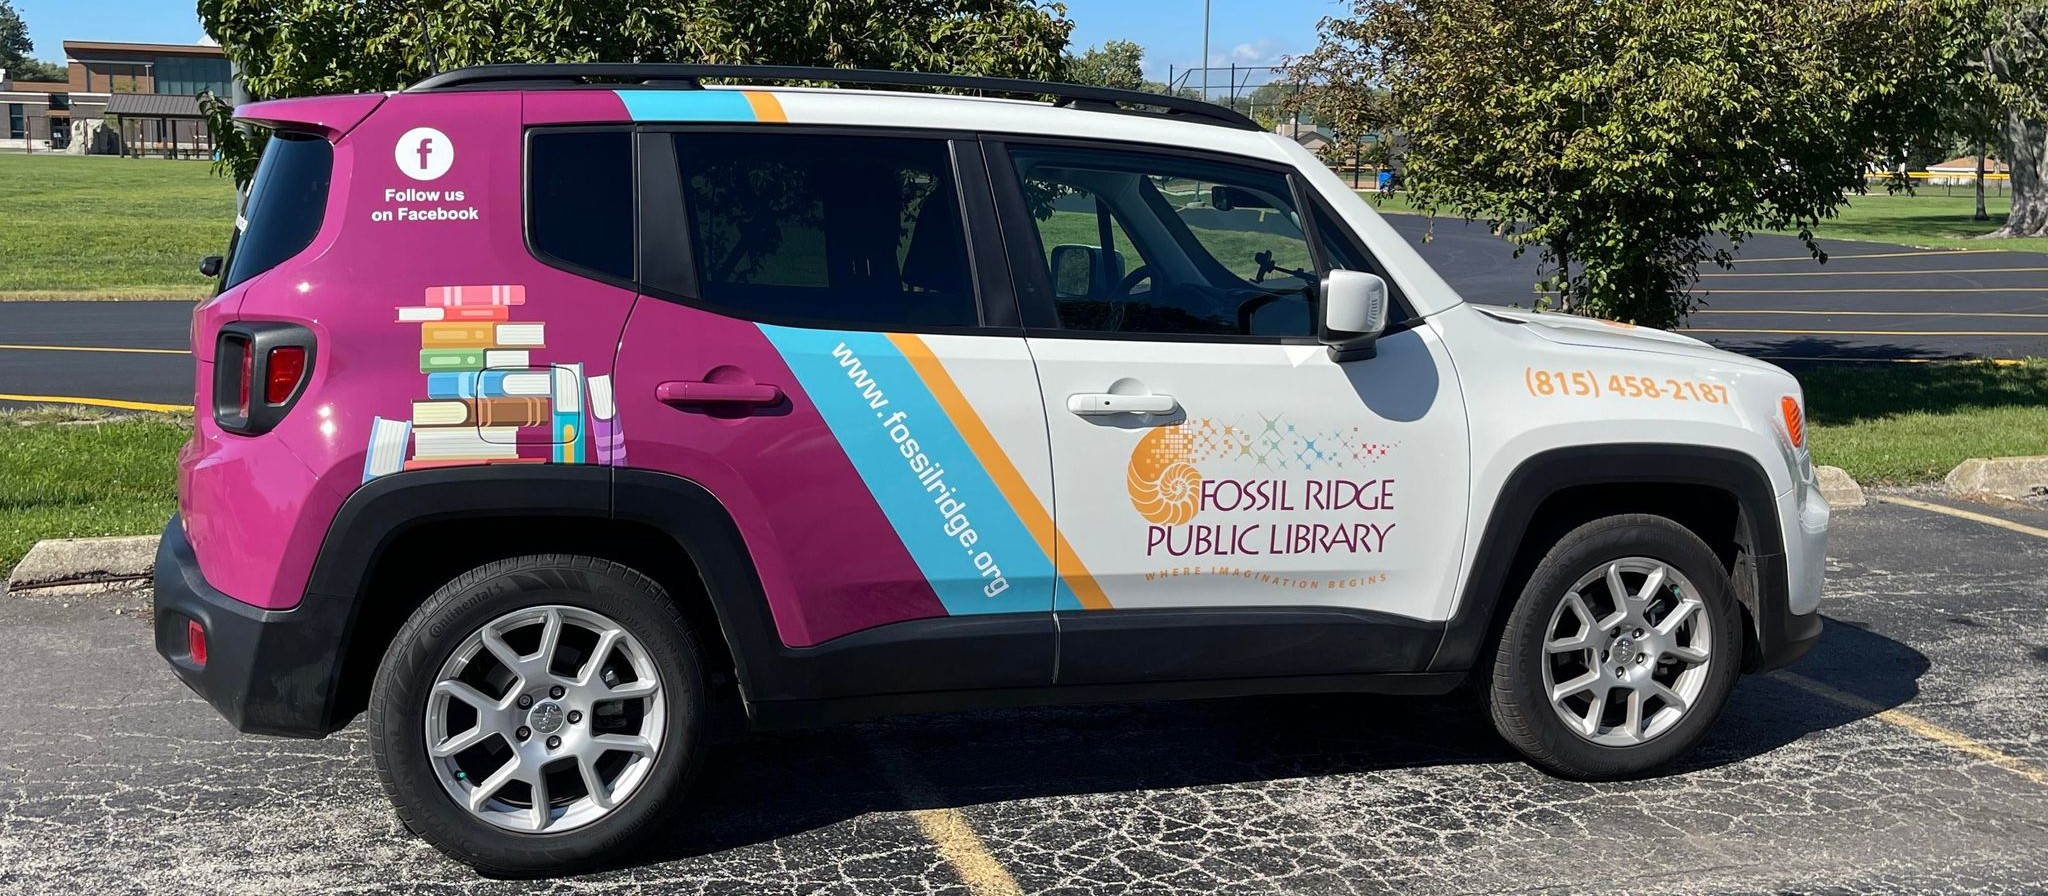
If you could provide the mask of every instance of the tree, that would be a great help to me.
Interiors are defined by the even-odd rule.
[[[2048,0],[1992,0],[1985,20],[1976,81],[1997,104],[1996,125],[2009,168],[2013,204],[2005,225],[1991,236],[2048,236],[2048,99],[2048,7]]]
[[[1143,48],[1134,42],[1121,40],[1109,40],[1099,48],[1092,46],[1068,60],[1068,78],[1075,83],[1133,90],[1144,90],[1147,84],[1142,71]]]
[[[1733,260],[1716,235],[1736,245],[1758,230],[1793,230],[1819,258],[1810,230],[1863,188],[1866,166],[1926,127],[1924,103],[1946,85],[1968,44],[1954,37],[1985,0],[1827,0],[1813,3],[1743,0],[1354,0],[1352,17],[1324,19],[1318,49],[1295,63],[1294,76],[1310,84],[1302,99],[1345,135],[1391,130],[1402,134],[1405,183],[1417,205],[1488,221],[1523,249],[1538,247],[1559,307],[1655,326],[1671,326],[1697,303],[1690,293],[1701,263]]]
[[[474,64],[615,61],[782,64],[901,69],[1052,79],[1065,73],[1064,51],[1072,26],[1063,6],[1026,0],[842,0],[826,6],[803,0],[435,0],[366,3],[359,0],[198,0],[198,11],[207,33],[219,42],[257,99],[402,88],[435,72]]]
[[[0,0],[0,69],[4,69],[12,81],[63,81],[68,79],[68,73],[64,67],[31,58],[33,43],[28,34],[26,23],[14,8],[10,0]]]

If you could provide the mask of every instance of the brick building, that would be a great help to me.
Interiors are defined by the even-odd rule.
[[[218,46],[76,41],[63,41],[69,76],[67,82],[27,82],[0,76],[0,107],[6,114],[5,130],[0,130],[0,151],[169,155],[209,155],[213,144],[198,110],[196,95],[204,89],[228,97],[232,80],[231,66]]]

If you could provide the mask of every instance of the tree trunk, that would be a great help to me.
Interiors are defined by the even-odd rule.
[[[1975,176],[1974,180],[1975,196],[1975,208],[1973,221],[1985,221],[1989,220],[1985,194],[1986,150],[1984,139],[1980,136],[1975,145]]]
[[[2002,115],[2001,130],[2007,149],[2012,195],[2012,209],[2005,226],[1991,235],[1996,237],[2019,236],[2048,236],[2048,121],[2031,120],[2009,109]]]

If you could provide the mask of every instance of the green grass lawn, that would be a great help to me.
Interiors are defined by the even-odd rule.
[[[0,300],[67,298],[198,298],[210,293],[211,282],[196,272],[199,258],[223,251],[234,221],[234,194],[230,180],[214,176],[205,162],[56,155],[0,154]]]
[[[1833,219],[1824,222],[1814,232],[1818,238],[1890,243],[1916,247],[2048,252],[2048,238],[1977,239],[2001,227],[2010,208],[2010,196],[1987,195],[1988,222],[1973,222],[1974,196],[1967,188],[1957,187],[1951,196],[1941,187],[1921,186],[1915,195],[1894,195],[1878,192],[1851,198]],[[1385,214],[1415,214],[1423,212],[1409,205],[1406,192],[1382,200],[1369,189],[1359,194]]]
[[[0,413],[0,577],[9,572],[35,542],[45,538],[148,534],[159,531],[175,510],[175,454],[190,432],[188,422],[160,414],[97,418],[98,422],[57,423],[53,420],[95,420],[95,415],[62,411]]]
[[[1940,479],[1960,461],[1973,457],[2048,455],[2048,360],[2036,359],[2022,363],[1950,362],[1923,364],[1844,364],[1799,371],[1808,401],[1809,438],[1816,463],[1842,467],[1863,484],[1902,484]]]

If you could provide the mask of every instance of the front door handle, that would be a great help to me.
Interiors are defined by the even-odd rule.
[[[1173,396],[1157,394],[1131,395],[1104,393],[1083,393],[1070,395],[1067,406],[1071,413],[1083,416],[1095,416],[1125,414],[1155,415],[1172,413],[1178,406]]]
[[[669,405],[690,407],[723,406],[765,407],[779,404],[783,399],[783,392],[777,386],[765,384],[694,381],[668,381],[657,385],[656,396],[658,400]]]

